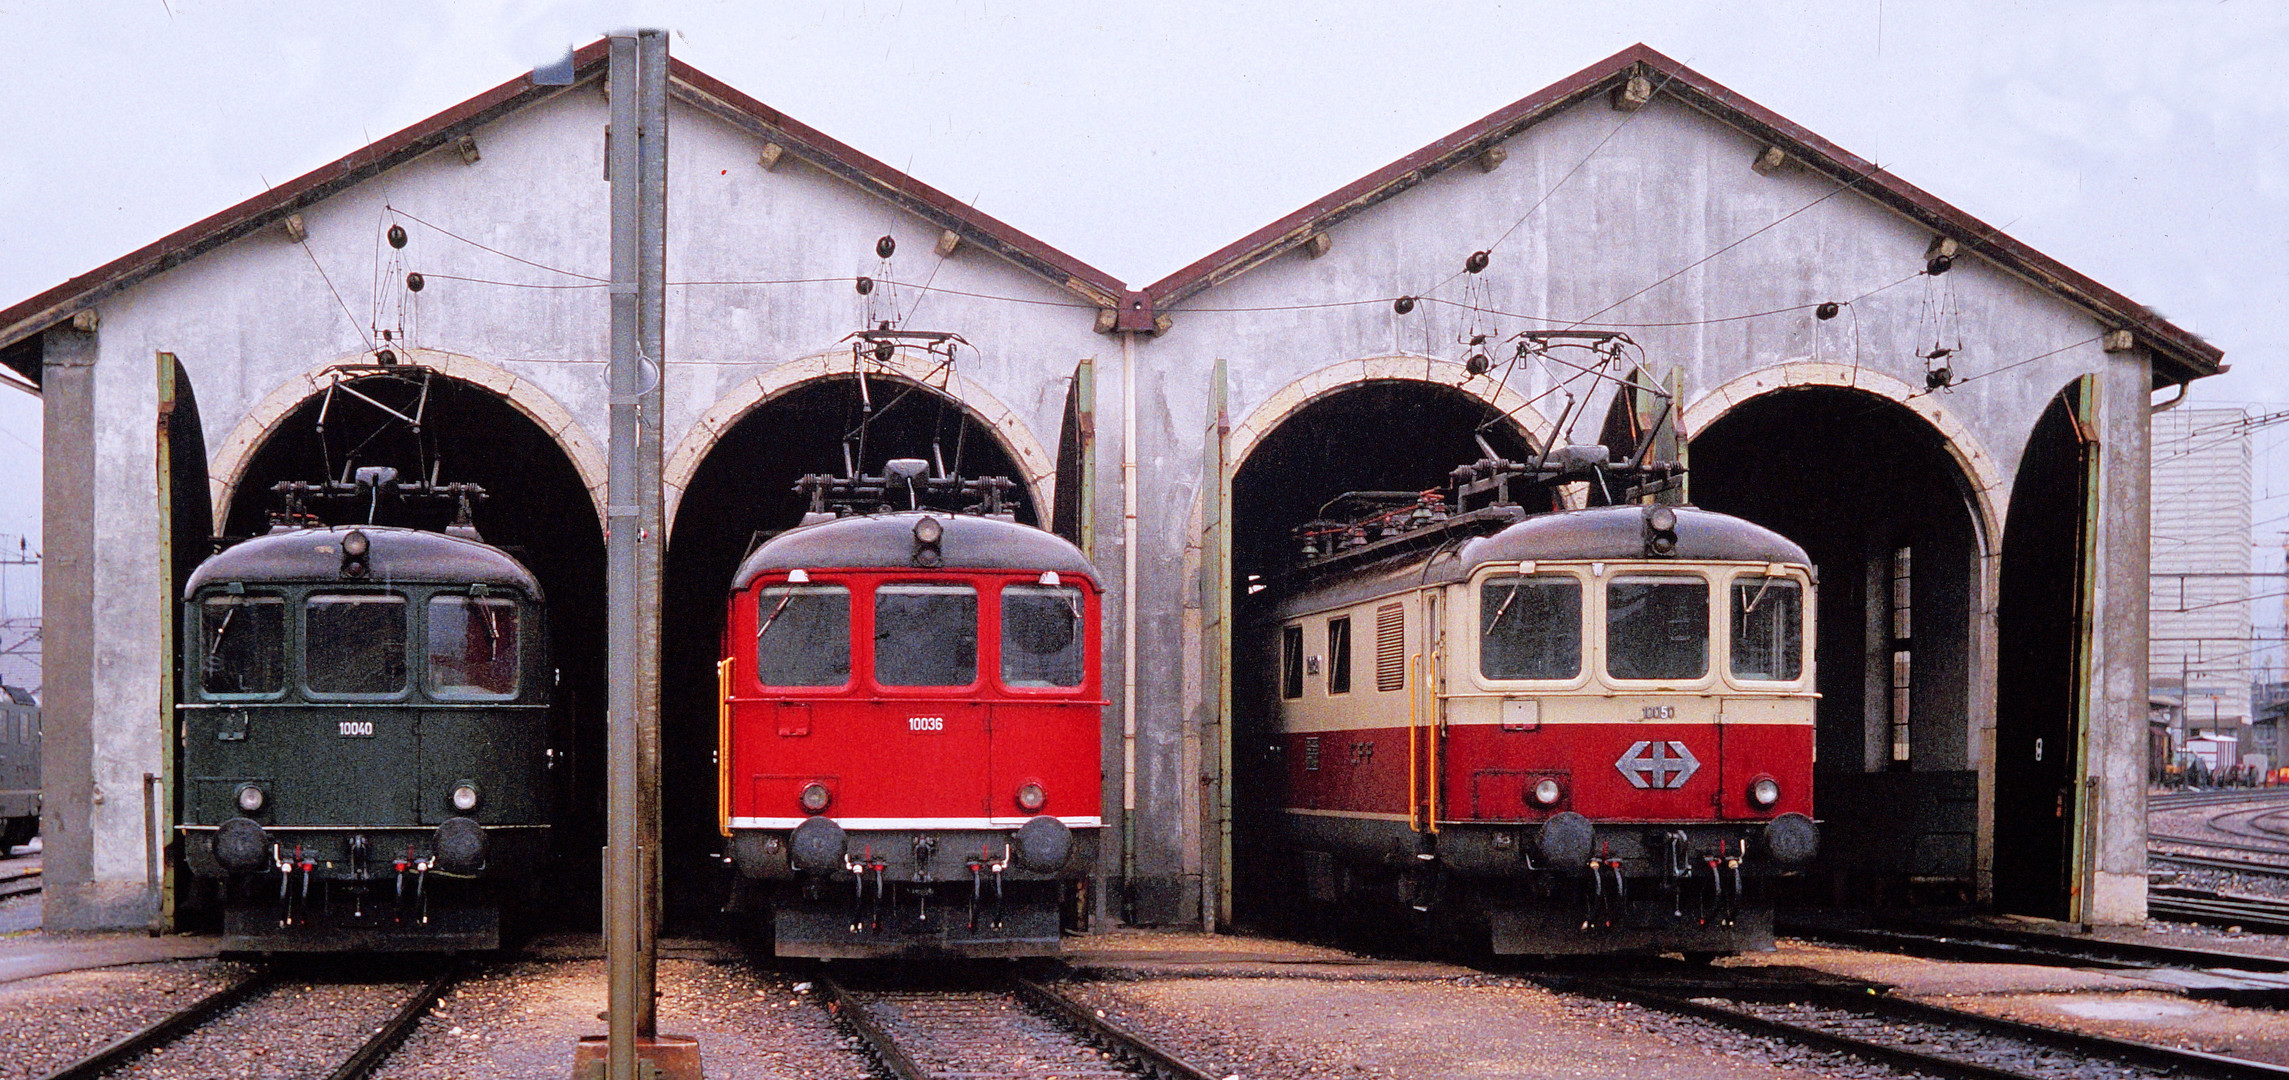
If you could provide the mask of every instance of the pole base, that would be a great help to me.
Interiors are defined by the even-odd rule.
[[[642,1080],[704,1080],[696,1038],[676,1035],[660,1035],[649,1038],[638,1036],[636,1040],[637,1075]],[[609,1037],[602,1035],[581,1037],[577,1043],[571,1080],[605,1080],[609,1055]]]

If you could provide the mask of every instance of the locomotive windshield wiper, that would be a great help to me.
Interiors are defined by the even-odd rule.
[[[1490,622],[1488,628],[1490,630],[1499,625],[1503,616],[1520,591],[1522,585],[1514,584],[1503,602],[1498,608],[1493,618]]]
[[[1764,577],[1757,591],[1745,607],[1743,614],[1751,614],[1757,611],[1766,592],[1770,587],[1774,578],[1768,575]]]
[[[757,636],[758,642],[766,634],[776,619],[785,609],[796,594],[791,590],[783,595],[769,616],[763,621],[758,630]]]
[[[208,654],[212,656],[219,647],[221,641],[227,632],[238,608],[235,604],[226,608],[224,616],[217,626],[213,636],[207,647]]]

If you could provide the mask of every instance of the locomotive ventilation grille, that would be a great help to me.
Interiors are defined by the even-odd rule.
[[[1405,659],[1404,608],[1400,603],[1381,605],[1376,612],[1376,683],[1378,692],[1391,692],[1403,689],[1405,682]]]

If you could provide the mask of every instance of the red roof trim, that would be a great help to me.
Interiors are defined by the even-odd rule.
[[[2223,371],[2223,350],[1935,196],[1883,170],[1647,46],[1639,43],[1577,72],[1304,207],[1145,288],[1155,308],[1163,310],[1302,244],[1313,234],[1465,161],[1568,107],[1613,88],[1639,69],[1655,80],[1658,89],[1734,128],[1784,148],[1794,162],[1824,174],[1931,228],[2000,267],[2092,311],[2106,323],[2133,330],[2140,341],[2191,379]]]
[[[601,76],[610,48],[602,39],[576,51],[574,86],[536,86],[525,74],[110,262],[0,311],[0,349],[18,343],[145,279],[257,231],[345,189],[445,145],[480,126]],[[1124,287],[1108,275],[786,116],[679,61],[671,61],[671,77],[684,83],[676,96],[722,117],[726,105],[737,114],[724,118],[765,127],[797,154],[907,208],[1041,276],[1105,307],[1115,304]]]

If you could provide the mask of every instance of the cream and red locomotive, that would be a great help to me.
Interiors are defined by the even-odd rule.
[[[1095,860],[1101,819],[1099,584],[1083,552],[1054,534],[1016,522],[1004,499],[1009,480],[940,478],[920,459],[895,459],[880,477],[804,477],[812,511],[802,525],[762,543],[741,565],[732,584],[720,663],[719,813],[740,884],[734,907],[767,912],[774,949],[785,956],[872,957],[928,953],[986,957],[1054,954]]]
[[[1456,471],[1454,493],[1366,493],[1362,515],[1298,529],[1309,553],[1301,568],[1256,596],[1267,702],[1275,718],[1275,848],[1294,855],[1292,883],[1312,902],[1398,901],[1449,929],[1468,928],[1500,954],[1561,954],[1631,951],[1733,952],[1771,947],[1770,877],[1804,866],[1817,847],[1812,798],[1815,686],[1811,655],[1814,572],[1805,551],[1779,534],[1738,518],[1685,506],[1630,504],[1530,513],[1507,499],[1513,484],[1546,499],[1557,484],[1584,480],[1593,491],[1660,488],[1677,466],[1607,461],[1605,447],[1565,447],[1530,465],[1491,458]],[[1492,504],[1462,511],[1464,498],[1496,491]]]

